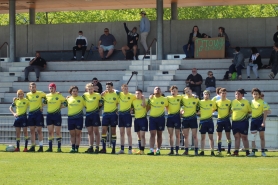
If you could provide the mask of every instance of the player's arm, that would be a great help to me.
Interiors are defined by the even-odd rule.
[[[264,112],[263,117],[263,121],[261,125],[263,127],[265,127],[266,123],[266,119],[268,114],[268,110],[264,110],[263,114]]]
[[[146,104],[146,100],[143,94],[142,96],[142,106],[144,109],[147,105]]]
[[[14,117],[17,117],[18,116],[16,112],[14,112],[13,108],[14,104],[14,102],[9,108],[10,112],[12,113]]]

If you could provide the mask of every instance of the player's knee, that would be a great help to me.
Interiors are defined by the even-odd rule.
[[[257,133],[252,133],[253,138],[252,136],[252,141],[255,141],[256,139]]]

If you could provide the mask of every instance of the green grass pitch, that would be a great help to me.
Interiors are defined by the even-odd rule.
[[[69,153],[70,147],[62,147],[63,153],[25,153],[21,152],[17,153],[9,152],[5,152],[5,145],[0,145],[0,184],[97,184],[165,184],[169,185],[174,184],[228,184],[270,184],[268,185],[278,184],[278,152],[267,152],[268,157],[260,157],[260,152],[255,153],[258,157],[247,158],[242,151],[239,157],[209,157],[210,151],[205,152],[206,156],[193,156],[193,151],[189,151],[192,156],[167,156],[168,150],[162,150],[162,156],[132,155],[125,154],[121,155],[101,154],[84,154],[85,148],[80,148],[80,153],[73,154]],[[108,148],[108,153],[112,150]],[[145,153],[149,152],[146,149]]]

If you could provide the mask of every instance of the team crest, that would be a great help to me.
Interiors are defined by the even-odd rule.
[[[116,100],[116,98],[113,98],[113,100]]]
[[[177,101],[180,101],[178,98]]]
[[[161,102],[161,104],[164,104],[164,102]]]
[[[196,103],[197,102],[193,102],[194,106]]]
[[[24,101],[23,104],[26,104]]]
[[[78,103],[80,103],[80,100],[77,100]]]
[[[212,104],[209,105],[212,106]]]
[[[96,99],[96,97],[93,97],[93,99]]]
[[[127,98],[130,99],[130,97]]]
[[[228,104],[225,105],[228,106]]]
[[[37,98],[39,98],[38,94],[36,97]]]
[[[60,98],[56,97],[56,101],[57,100]]]
[[[244,106],[243,102],[241,105],[242,106]]]

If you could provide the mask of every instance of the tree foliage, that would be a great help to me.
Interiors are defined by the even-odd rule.
[[[239,18],[262,17],[278,17],[278,12],[277,8],[278,4],[264,4],[260,5],[255,5],[233,6],[208,6],[192,7],[178,8],[178,20],[193,19],[211,19],[234,18]],[[105,10],[83,11],[75,11],[53,12],[40,12],[36,13],[36,24],[49,24],[72,23],[99,22],[105,22],[128,21],[136,21],[140,20],[139,11],[140,13],[141,9],[125,9],[121,10]],[[29,24],[29,13],[22,13],[20,14],[16,14],[16,24]],[[9,25],[9,18],[8,14],[0,14],[0,25]],[[144,9],[147,13],[150,20],[156,20],[156,9]],[[171,8],[164,8],[164,20],[171,20]]]

